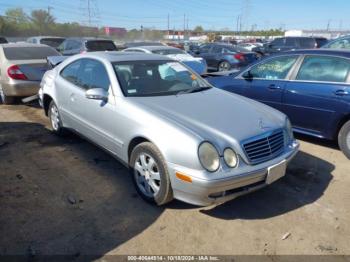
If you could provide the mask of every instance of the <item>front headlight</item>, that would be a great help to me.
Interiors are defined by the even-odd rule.
[[[290,120],[287,118],[286,121],[286,130],[288,135],[289,141],[293,140],[294,138],[292,127]]]
[[[200,162],[204,168],[210,172],[214,172],[217,171],[220,165],[220,159],[218,151],[216,149],[211,143],[207,142],[203,142],[199,147],[198,151],[198,155]]]
[[[230,148],[226,148],[224,151],[224,158],[225,162],[229,167],[233,168],[237,166],[238,160],[236,153]]]

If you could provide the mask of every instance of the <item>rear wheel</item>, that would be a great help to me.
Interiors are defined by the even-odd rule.
[[[230,63],[226,61],[221,61],[223,62],[220,62],[218,66],[218,70],[219,72],[224,71],[228,71],[232,68],[231,67]]]
[[[3,104],[13,104],[15,102],[15,98],[13,97],[12,97],[5,95],[5,94],[1,85],[0,86],[0,99]]]
[[[338,143],[340,148],[345,155],[350,159],[350,121],[349,121],[345,123],[340,130],[338,136]]]
[[[131,175],[137,191],[141,196],[144,199],[149,202],[154,203],[161,205],[165,204],[173,199],[173,194],[171,186],[168,172],[165,161],[156,146],[148,142],[144,142],[135,147],[131,154],[130,161],[130,169]]]
[[[59,135],[63,135],[65,130],[64,130],[61,119],[58,109],[57,105],[55,104],[53,100],[50,103],[48,111],[48,115],[50,120],[52,130],[55,134]]]

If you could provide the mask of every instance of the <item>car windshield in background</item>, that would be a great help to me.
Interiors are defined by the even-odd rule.
[[[117,49],[115,45],[112,41],[90,41],[86,42],[86,48],[90,51],[117,51]]]
[[[141,97],[144,96],[159,96],[170,95],[200,91],[210,88],[209,84],[195,73],[186,68],[185,66],[178,62],[170,61],[132,61],[128,62],[119,62],[113,63],[113,65],[123,92],[127,96]]]
[[[63,38],[44,38],[40,40],[40,43],[43,44],[56,48],[66,39]]]
[[[8,60],[38,60],[45,59],[49,56],[60,56],[60,53],[59,53],[54,49],[50,47],[40,46],[38,47],[4,47],[3,49],[5,56]]]
[[[153,50],[152,53],[162,55],[166,55],[181,54],[185,54],[187,53],[179,49],[161,49],[159,50]]]

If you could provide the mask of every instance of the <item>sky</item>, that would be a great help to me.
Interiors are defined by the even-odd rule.
[[[169,29],[182,30],[185,26],[192,30],[197,24],[208,30],[237,29],[237,24],[242,24],[242,29],[257,30],[271,28],[296,29],[324,29],[328,28],[336,30],[350,29],[350,0],[232,0],[69,0],[0,0],[0,14],[3,15],[8,8],[21,7],[28,13],[35,9],[50,9],[51,14],[55,17],[57,22],[71,22],[88,23],[88,1],[90,5],[90,19],[92,24],[100,26],[107,26],[124,27],[128,29],[143,27],[147,28],[168,29],[168,15],[169,17]]]

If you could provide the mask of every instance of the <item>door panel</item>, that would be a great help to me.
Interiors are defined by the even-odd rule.
[[[306,131],[319,133],[320,136],[331,138],[332,134],[331,130],[335,129],[338,120],[342,112],[345,112],[346,108],[346,104],[339,101],[339,97],[334,93],[338,90],[342,90],[346,86],[339,84],[316,83],[292,81],[287,84],[283,101],[286,114],[289,116],[293,126],[303,129]]]
[[[344,102],[343,98],[348,86],[346,83],[350,69],[350,64],[349,60],[337,57],[314,55],[307,55],[304,59],[296,76],[296,81],[292,81],[287,84],[284,99],[284,106],[286,111],[290,118],[293,125],[306,131],[315,133],[317,135],[332,139],[337,127],[339,121],[348,110],[348,104]]]

